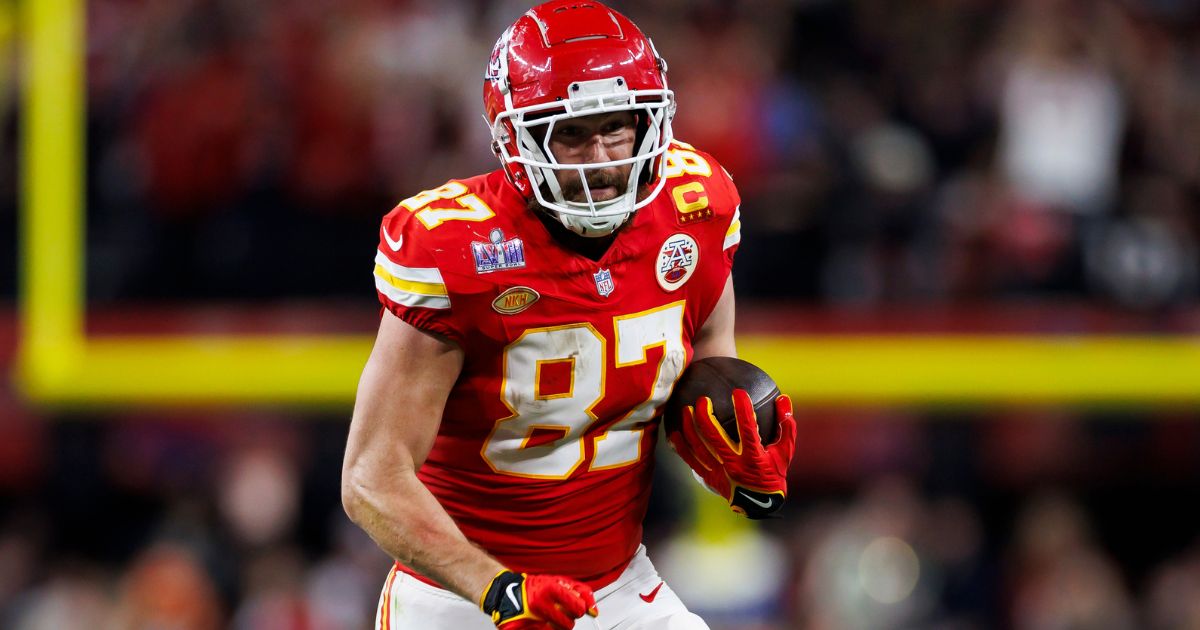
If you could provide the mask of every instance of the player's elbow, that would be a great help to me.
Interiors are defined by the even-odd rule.
[[[344,512],[351,521],[361,526],[364,519],[364,514],[369,503],[368,498],[367,485],[357,470],[352,466],[346,466],[343,470],[341,482],[341,500]]]

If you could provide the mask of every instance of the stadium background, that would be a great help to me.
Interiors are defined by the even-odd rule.
[[[801,403],[799,445],[787,518],[752,529],[701,502],[677,467],[663,466],[646,532],[652,553],[679,591],[718,628],[1184,628],[1200,624],[1200,430],[1194,405],[1200,398],[1197,219],[1200,202],[1200,6],[1190,0],[1098,1],[1027,0],[674,2],[614,2],[650,35],[669,62],[678,99],[677,136],[716,155],[734,176],[743,194],[744,238],[735,273],[744,354],[776,374]],[[400,197],[495,166],[479,116],[480,74],[491,43],[526,3],[401,0],[87,0],[0,1],[0,162],[0,364],[15,378],[0,382],[0,628],[360,628],[368,625],[387,561],[341,514],[337,488],[352,389],[378,315],[369,274],[378,220]],[[73,154],[75,125],[86,142]]]

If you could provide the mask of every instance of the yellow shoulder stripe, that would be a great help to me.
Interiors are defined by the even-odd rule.
[[[435,283],[419,282],[401,279],[389,273],[382,265],[376,264],[374,271],[375,275],[392,286],[407,293],[430,296],[448,296],[445,284]]]

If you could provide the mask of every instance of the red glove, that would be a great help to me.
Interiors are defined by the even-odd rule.
[[[544,575],[529,575],[504,570],[490,582],[481,599],[480,605],[483,611],[490,615],[497,627],[503,630],[572,630],[576,620],[586,614],[595,617],[598,613],[591,588],[579,582],[562,576]]]
[[[778,424],[778,439],[765,447],[761,444],[753,404],[746,390],[734,389],[733,400],[739,437],[737,444],[728,436],[713,414],[711,398],[701,396],[695,407],[685,407],[680,431],[667,435],[676,452],[712,490],[727,500],[734,511],[753,519],[772,517],[786,501],[787,485],[786,474],[796,448],[796,427],[790,397],[781,394],[775,401]]]

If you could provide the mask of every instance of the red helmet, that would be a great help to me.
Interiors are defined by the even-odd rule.
[[[663,186],[662,170],[665,153],[672,139],[671,124],[675,106],[673,93],[667,88],[665,63],[646,36],[628,18],[595,1],[554,0],[530,9],[503,33],[495,45],[484,78],[483,97],[487,121],[492,129],[493,147],[510,181],[528,198],[534,197],[569,229],[585,236],[602,236],[615,230],[636,210],[652,201]],[[638,126],[632,158],[589,164],[559,164],[548,147],[553,126],[562,119],[618,111],[636,111]],[[585,170],[632,164],[626,192],[609,201],[594,201],[586,183]],[[560,170],[576,170],[584,184],[586,202],[566,201],[554,173]],[[649,194],[638,200],[639,190],[649,186]],[[530,128],[545,126],[544,132],[536,134]]]

